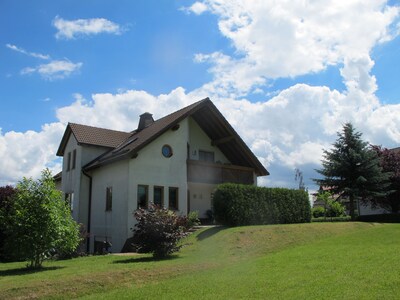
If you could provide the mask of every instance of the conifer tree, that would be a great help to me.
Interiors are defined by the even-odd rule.
[[[333,145],[332,150],[324,150],[324,154],[322,162],[322,169],[316,171],[324,177],[323,179],[314,179],[319,185],[328,188],[331,193],[341,198],[348,198],[349,202],[351,219],[355,220],[355,207],[356,201],[360,201],[364,203],[368,202],[371,198],[382,197],[386,196],[389,183],[388,179],[389,175],[383,171],[379,164],[379,159],[375,151],[371,149],[368,143],[362,140],[362,134],[356,131],[351,123],[346,123],[343,127],[342,132],[338,132],[338,138]]]

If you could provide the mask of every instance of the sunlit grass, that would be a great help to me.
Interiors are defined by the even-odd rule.
[[[312,298],[349,299],[396,299],[400,292],[400,238],[400,224],[338,223],[320,223],[316,224],[304,224],[205,229],[197,232],[185,241],[189,245],[182,249],[180,253],[168,260],[156,261],[149,256],[118,256],[112,255],[81,258],[63,261],[46,262],[44,271],[31,273],[21,270],[23,263],[0,264],[0,297],[5,299],[25,297],[32,298],[46,297],[67,298],[79,297],[113,299],[128,298],[133,299],[154,298],[173,299],[247,299],[251,298],[266,299],[308,299]]]

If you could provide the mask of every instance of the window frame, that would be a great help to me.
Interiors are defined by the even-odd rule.
[[[163,208],[164,206],[164,187],[162,186],[154,186],[153,189],[153,203],[156,207],[158,205],[155,200],[156,194],[156,189],[160,189],[161,202],[159,206],[159,208]]]
[[[72,168],[70,169],[75,169],[76,167],[76,156],[77,152],[75,148],[72,153]]]
[[[137,187],[137,209],[148,209],[149,191],[149,187],[150,186],[146,185],[139,184]],[[142,186],[145,190],[145,198],[146,196],[145,202],[145,206],[143,207],[140,206],[140,194],[139,196],[140,189]]]
[[[108,186],[107,188],[106,186],[106,198],[105,207],[105,211],[108,212],[112,211],[112,200],[113,196],[112,195],[113,191],[112,190],[112,186]]]
[[[69,171],[71,166],[71,152],[68,152],[67,157],[67,171]]]
[[[169,187],[168,190],[168,209],[171,210],[179,210],[179,188],[177,187]],[[171,192],[174,191],[175,191],[175,206],[172,206],[171,203]]]

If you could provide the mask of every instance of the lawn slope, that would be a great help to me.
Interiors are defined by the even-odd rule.
[[[197,232],[185,241],[187,245],[179,254],[168,260],[154,261],[150,256],[117,256],[113,255],[92,257],[46,263],[43,271],[31,273],[20,270],[22,263],[0,264],[0,298],[8,299],[17,298],[64,298],[143,299],[147,298],[180,299],[190,298],[203,299],[307,299],[312,298],[349,299],[396,299],[400,292],[400,238],[400,224],[340,223],[319,223],[315,224],[303,224],[241,227],[233,228],[209,228]]]

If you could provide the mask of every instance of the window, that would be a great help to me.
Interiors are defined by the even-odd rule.
[[[106,206],[105,210],[107,211],[111,211],[112,209],[112,187],[107,187],[106,190]]]
[[[173,154],[171,146],[167,145],[164,145],[162,148],[162,153],[164,157],[168,158],[172,156]]]
[[[72,169],[75,169],[76,165],[76,149],[74,149],[72,155]]]
[[[163,208],[164,204],[163,198],[164,188],[159,186],[155,186],[154,188],[153,203],[158,207]]]
[[[70,169],[71,163],[71,152],[68,152],[67,163],[67,171],[71,170]]]
[[[65,200],[70,208],[71,212],[73,211],[74,201],[74,193],[66,193],[65,196]]]
[[[204,161],[210,162],[214,162],[214,152],[199,150],[199,160]]]
[[[138,185],[137,202],[137,208],[147,209],[148,207],[148,186],[144,185]]]
[[[169,209],[174,210],[178,210],[178,188],[172,187],[170,187],[169,190]]]

